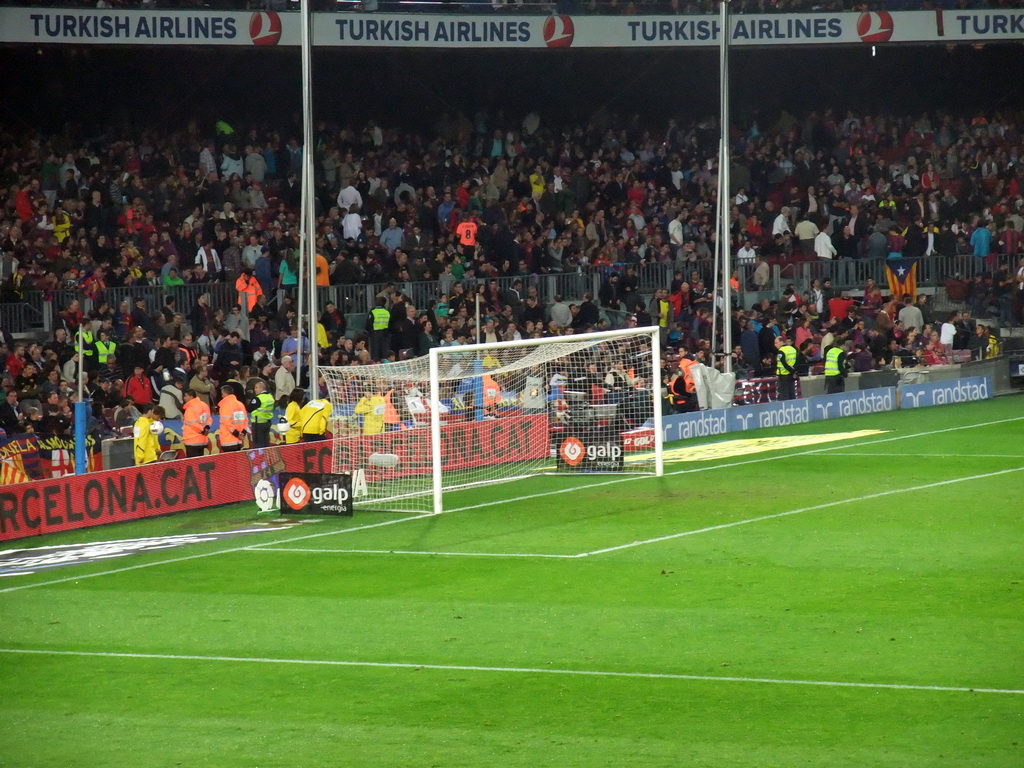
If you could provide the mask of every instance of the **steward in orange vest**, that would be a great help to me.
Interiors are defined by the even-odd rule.
[[[246,306],[247,312],[251,312],[257,303],[257,299],[263,292],[258,280],[254,276],[250,268],[245,268],[236,280],[235,287],[238,292],[238,304],[241,306]]]
[[[209,433],[212,426],[212,417],[210,407],[200,398],[195,390],[189,389],[184,394],[185,404],[184,406],[182,440],[185,446],[186,457],[192,457],[203,456],[209,443]]]
[[[241,450],[243,438],[248,430],[249,424],[248,414],[244,405],[237,399],[231,386],[223,386],[221,390],[221,399],[219,405],[219,414],[220,418],[219,437],[222,452],[237,451]]]

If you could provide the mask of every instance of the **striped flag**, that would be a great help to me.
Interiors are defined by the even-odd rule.
[[[917,268],[918,258],[891,258],[886,261],[886,274],[890,292],[897,301],[902,300],[903,296],[909,294],[916,302],[917,292]]]

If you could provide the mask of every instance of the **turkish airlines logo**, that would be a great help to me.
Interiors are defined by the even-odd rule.
[[[578,439],[574,437],[570,437],[563,441],[559,449],[559,453],[564,462],[570,466],[575,467],[583,460],[586,452],[583,443]]]
[[[298,478],[292,478],[286,485],[282,495],[285,501],[292,510],[299,511],[305,507],[311,497],[311,493],[307,484],[302,480]]]
[[[282,24],[279,14],[275,12],[254,12],[250,20],[249,31],[253,44],[257,46],[276,46],[280,40],[282,32]]]
[[[880,43],[889,41],[893,35],[894,24],[891,14],[884,11],[862,13],[858,19],[857,26],[857,32],[863,42],[872,43]]]
[[[543,37],[548,47],[555,48],[567,48],[572,45],[574,37],[574,24],[571,17],[567,16],[551,16],[546,19],[543,28]]]

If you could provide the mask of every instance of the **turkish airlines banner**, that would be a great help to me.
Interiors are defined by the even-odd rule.
[[[352,13],[314,13],[313,45],[321,47],[422,48],[652,48],[717,46],[720,29],[717,16],[560,16]],[[77,10],[33,8],[0,8],[0,43],[231,46],[300,46],[300,18],[298,13],[182,11],[145,11],[102,9]],[[1024,40],[1024,9],[1016,10],[938,10],[891,12],[823,12],[732,16],[731,41],[736,46],[991,42]]]

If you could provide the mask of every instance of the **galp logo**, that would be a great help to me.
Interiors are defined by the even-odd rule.
[[[582,442],[578,439],[574,437],[569,437],[563,441],[559,449],[559,453],[564,462],[570,466],[577,466],[584,458],[586,451]]]
[[[253,44],[257,46],[270,46],[277,45],[280,40],[282,32],[282,24],[279,14],[275,12],[254,12],[250,20],[249,31]]]
[[[871,43],[880,43],[889,41],[893,34],[894,24],[890,13],[883,11],[862,13],[858,19],[857,26],[857,33],[864,42]]]
[[[292,478],[286,484],[282,494],[285,501],[292,510],[297,511],[303,509],[311,497],[311,493],[307,484],[302,480],[298,478]]]
[[[566,48],[572,45],[574,37],[574,24],[570,16],[551,16],[546,19],[543,28],[543,37],[548,47],[555,48]]]

